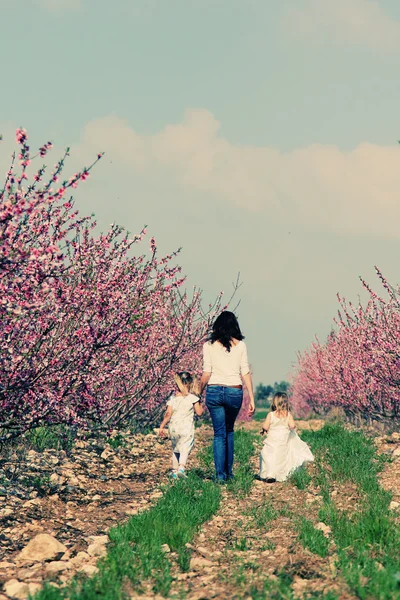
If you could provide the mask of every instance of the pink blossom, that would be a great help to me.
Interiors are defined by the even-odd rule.
[[[220,295],[209,313],[204,314],[201,307],[201,293],[196,289],[190,297],[181,288],[185,280],[179,273],[181,268],[171,264],[178,252],[158,259],[155,241],[151,241],[152,256],[132,256],[132,241],[138,242],[145,236],[145,229],[131,241],[122,227],[113,224],[105,234],[94,235],[95,220],[81,216],[71,203],[61,201],[69,183],[63,185],[55,192],[51,185],[63,166],[63,158],[48,182],[38,191],[34,185],[14,192],[9,184],[0,200],[0,262],[3,268],[0,283],[0,424],[1,440],[43,423],[75,423],[85,427],[94,422],[108,427],[127,422],[138,415],[150,415],[158,410],[170,391],[173,372],[182,368],[197,372],[200,367],[200,349],[214,316],[221,307]],[[70,183],[85,181],[93,165],[70,178]],[[26,131],[18,130],[17,141],[26,142]],[[25,179],[18,173],[17,180]],[[50,150],[50,144],[41,147]]]

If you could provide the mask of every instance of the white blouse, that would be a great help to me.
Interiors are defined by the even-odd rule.
[[[239,341],[236,345],[231,348],[230,353],[220,342],[206,342],[203,346],[203,371],[211,374],[208,384],[213,385],[235,386],[243,384],[241,376],[248,374],[250,371],[246,345],[243,341]]]

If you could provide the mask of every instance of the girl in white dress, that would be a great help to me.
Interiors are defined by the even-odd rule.
[[[267,416],[263,424],[261,434],[267,434],[260,457],[260,478],[268,483],[280,482],[285,481],[293,471],[309,462],[314,461],[314,457],[306,443],[302,441],[295,431],[295,423],[293,417],[289,411],[289,405],[287,393],[278,392],[274,396],[271,406],[271,411]]]
[[[167,409],[159,430],[159,434],[162,438],[166,436],[165,427],[169,422],[168,428],[173,450],[172,457],[172,471],[171,476],[174,478],[185,475],[185,470],[188,457],[194,443],[194,414],[201,416],[204,410],[198,395],[199,385],[196,379],[189,372],[180,372],[175,374],[174,379],[177,386],[177,392],[171,396],[167,402]]]

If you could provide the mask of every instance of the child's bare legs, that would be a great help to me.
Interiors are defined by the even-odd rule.
[[[184,451],[180,453],[179,460],[179,467],[177,473],[178,476],[186,476],[185,473],[186,464],[188,457],[189,451],[184,450]]]
[[[180,465],[180,453],[173,452],[172,457],[172,469],[175,473],[177,471]]]
[[[188,452],[186,451],[182,452],[181,451],[179,458],[179,469],[185,469],[188,457]]]

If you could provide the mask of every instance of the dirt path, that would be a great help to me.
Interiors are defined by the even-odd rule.
[[[68,455],[64,451],[48,450],[39,453],[29,449],[22,444],[0,454],[0,587],[12,578],[29,583],[41,583],[46,576],[44,563],[40,569],[21,569],[15,560],[18,554],[36,534],[49,533],[68,548],[63,560],[76,557],[78,553],[81,559],[76,565],[80,570],[85,564],[89,569],[96,564],[99,556],[87,554],[88,548],[96,537],[105,535],[111,527],[144,509],[161,496],[159,485],[167,481],[170,464],[171,447],[168,440],[161,440],[154,434],[142,435],[123,435],[119,447],[114,449],[105,441],[79,439]],[[199,427],[191,463],[196,466],[196,454],[209,440],[211,433],[208,427]],[[73,570],[58,575],[57,582],[67,582],[77,570]]]

